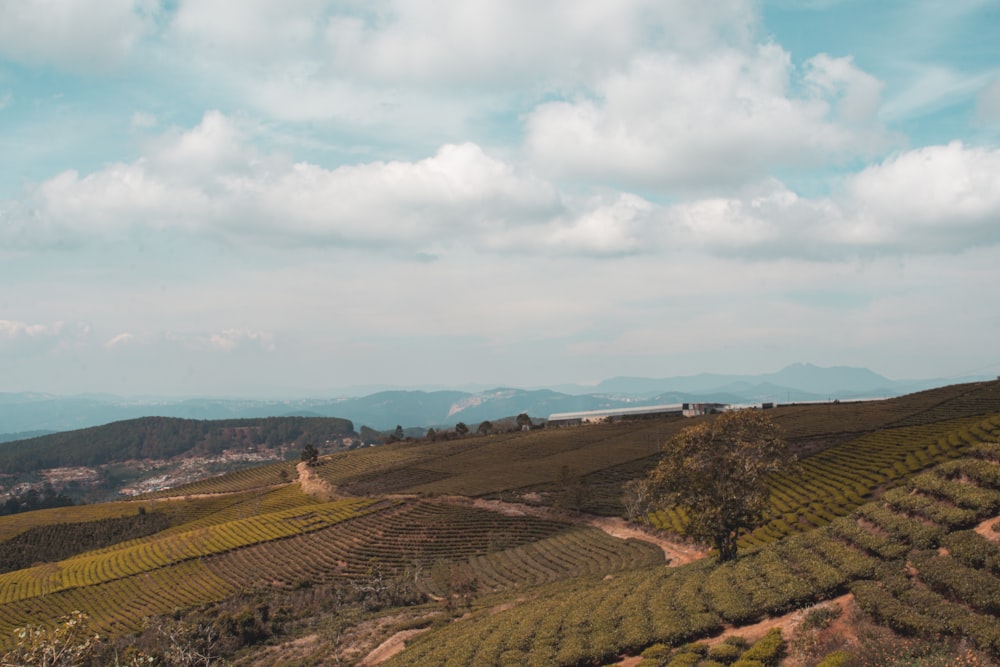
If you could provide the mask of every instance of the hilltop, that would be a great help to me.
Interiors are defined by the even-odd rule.
[[[50,623],[78,609],[111,650],[116,643],[173,661],[176,640],[237,664],[445,664],[592,665],[644,660],[643,665],[716,663],[737,665],[776,664],[783,654],[810,665],[841,648],[858,656],[874,648],[931,652],[944,660],[971,649],[982,665],[1000,658],[999,598],[1000,448],[1000,381],[948,386],[886,400],[775,407],[770,413],[801,458],[796,471],[770,479],[772,506],[760,527],[742,538],[740,560],[722,566],[683,538],[684,514],[670,508],[627,522],[621,500],[624,482],[641,477],[656,463],[659,445],[683,427],[712,415],[404,442],[322,455],[314,468],[291,460],[272,463],[119,502],[52,509],[0,518],[0,549],[31,550],[31,565],[0,575],[0,652],[13,646],[13,628],[29,623]],[[101,520],[107,525],[73,553],[44,546],[55,536]],[[851,634],[864,633],[865,642],[852,644]],[[804,609],[794,623],[786,615]]]

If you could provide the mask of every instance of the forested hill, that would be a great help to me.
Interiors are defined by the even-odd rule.
[[[271,447],[284,444],[301,446],[309,442],[317,445],[355,435],[352,422],[341,418],[279,417],[204,421],[164,417],[144,417],[104,425],[0,444],[0,469],[7,473],[24,473],[42,469],[73,466],[93,466],[138,459],[167,459],[181,455],[211,455],[227,449],[263,445]]]

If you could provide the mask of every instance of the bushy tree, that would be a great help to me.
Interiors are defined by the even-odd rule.
[[[716,418],[682,430],[665,444],[660,461],[648,478],[655,502],[661,506],[679,506],[684,507],[690,520],[687,531],[691,536],[708,541],[717,549],[721,561],[735,560],[737,556],[737,540],[741,532],[757,526],[769,501],[768,476],[789,466],[793,460],[781,435],[780,430],[763,411],[749,409],[724,413]]]
[[[318,464],[318,459],[319,453],[316,447],[310,443],[307,443],[303,449],[301,455],[301,460],[310,466],[314,466]]]
[[[455,432],[460,436],[464,436],[468,433],[469,429],[467,425],[463,422],[458,422],[455,426]]]

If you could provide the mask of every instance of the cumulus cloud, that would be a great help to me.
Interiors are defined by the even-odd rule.
[[[847,227],[846,239],[856,238],[862,243],[902,248],[924,252],[964,249],[981,245],[992,245],[1000,242],[1000,227],[996,224],[1000,216],[1000,150],[966,146],[958,141],[942,146],[931,146],[902,153],[848,178],[845,185],[845,209],[852,222]]]
[[[221,113],[209,112],[198,126],[154,143],[151,155],[129,164],[116,163],[88,175],[67,171],[33,188],[26,201],[7,204],[3,231],[16,245],[77,243],[118,237],[134,229],[168,229],[206,236],[257,237],[292,245],[311,243],[338,245],[375,244],[388,246],[461,243],[484,237],[505,235],[507,228],[539,222],[564,209],[557,189],[502,160],[489,156],[476,144],[443,145],[434,155],[419,161],[375,162],[329,169],[308,163],[292,163],[279,157],[261,155],[243,139],[238,127]]]
[[[775,168],[822,165],[873,152],[886,144],[880,127],[874,121],[880,85],[874,78],[856,69],[850,60],[818,56],[807,63],[804,90],[797,93],[789,54],[775,44],[764,44],[751,50],[721,49],[702,56],[658,55],[637,59],[627,70],[610,74],[595,87],[595,94],[541,105],[527,116],[526,145],[531,156],[561,175],[671,191],[679,189],[739,185],[761,178]]]
[[[34,187],[24,199],[0,205],[0,233],[11,247],[99,244],[156,232],[270,247],[332,246],[432,256],[467,248],[494,253],[517,252],[548,255],[616,256],[692,249],[725,256],[835,258],[860,254],[957,252],[976,245],[998,243],[995,221],[1000,214],[1000,151],[954,143],[902,152],[850,176],[828,197],[803,198],[776,179],[766,179],[726,195],[696,195],[664,205],[623,190],[594,194],[567,191],[521,165],[492,156],[475,143],[445,144],[429,157],[413,161],[376,161],[331,169],[261,152],[252,146],[240,124],[217,112],[208,112],[196,128],[169,131],[151,144],[149,154],[134,162],[113,164],[87,175],[67,171]],[[825,63],[836,70],[850,63]]]
[[[331,75],[409,85],[456,83],[483,85],[529,79],[572,79],[627,62],[636,51],[667,44],[671,49],[691,51],[713,47],[722,42],[748,42],[757,22],[753,4],[744,0],[720,0],[696,6],[682,0],[623,0],[613,3],[581,3],[570,0],[556,0],[542,4],[525,0],[471,0],[459,3],[424,0],[382,0],[355,6],[320,0],[299,0],[277,6],[264,0],[185,0],[179,5],[171,25],[171,34],[215,58],[248,59],[273,69],[277,58],[292,68],[307,62],[318,66],[315,76]]]
[[[147,29],[152,15],[155,11],[155,4],[146,0],[76,0],[72,2],[61,2],[57,0],[20,0],[0,4],[0,55],[15,61],[31,65],[49,65],[73,71],[103,70],[118,64],[126,57]]]
[[[955,253],[1000,243],[1000,228],[995,224],[1000,215],[1000,150],[971,147],[956,142],[943,146],[933,146],[902,152],[845,178],[841,186],[829,198],[802,198],[777,181],[749,196],[699,199],[675,205],[668,210],[668,241],[713,253],[749,257],[793,257],[824,260],[858,256]]]
[[[587,88],[606,73],[626,67],[637,54],[663,51],[695,53],[726,44],[749,45],[757,25],[756,5],[748,0],[720,0],[694,5],[686,0],[624,0],[608,3],[557,0],[540,4],[526,0],[472,0],[458,3],[427,0],[383,0],[361,4],[311,0],[276,5],[258,0],[246,4],[229,0],[183,0],[174,13],[164,38],[198,59],[198,72],[211,71],[256,108],[283,120],[337,122],[394,131],[400,127],[434,131],[445,140],[466,139],[460,134],[448,134],[495,112],[498,104],[511,106],[552,93]]]

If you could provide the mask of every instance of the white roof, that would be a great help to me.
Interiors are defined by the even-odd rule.
[[[553,421],[575,419],[597,418],[611,416],[620,416],[655,413],[666,412],[681,412],[684,404],[678,403],[676,404],[620,408],[576,412],[558,413],[553,413],[548,418],[549,421]]]

